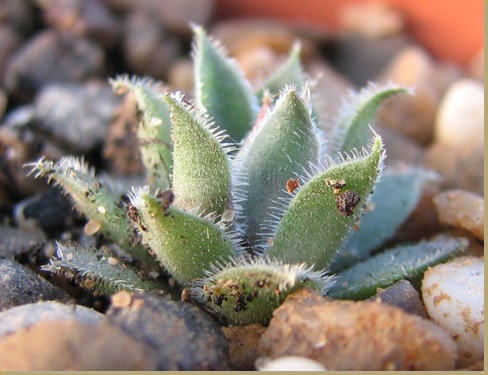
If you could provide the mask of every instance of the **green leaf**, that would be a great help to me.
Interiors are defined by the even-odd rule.
[[[418,203],[424,186],[435,179],[435,175],[431,172],[420,169],[409,168],[397,170],[386,170],[377,184],[371,199],[372,210],[366,210],[360,222],[359,230],[353,232],[341,251],[336,256],[330,268],[332,272],[337,272],[350,266],[370,256],[371,252],[379,247],[383,242],[392,237],[400,226],[407,218]]]
[[[142,278],[136,270],[101,251],[95,248],[82,247],[78,245],[64,245],[57,242],[57,256],[51,259],[48,265],[42,267],[43,270],[63,275],[75,279],[78,284],[85,289],[90,290],[98,290],[103,294],[109,296],[121,290],[125,290],[133,292],[144,290],[156,290],[162,288],[161,283]]]
[[[167,189],[170,185],[170,178],[172,165],[171,146],[171,132],[169,108],[167,104],[162,98],[163,88],[159,85],[149,80],[137,79],[129,79],[126,77],[120,77],[110,81],[116,92],[125,93],[128,89],[135,97],[140,116],[139,124],[137,132],[142,161],[146,171],[147,182],[151,187],[163,190]]]
[[[226,136],[223,132],[213,128],[206,117],[183,102],[182,98],[176,95],[165,97],[171,109],[173,126],[174,152],[173,156],[174,164],[173,184],[172,188],[175,195],[175,206],[188,211],[195,211],[201,214],[211,214],[222,215],[227,210],[232,210],[231,180],[230,165],[228,154],[231,145],[221,143]]]
[[[385,288],[402,279],[419,277],[429,267],[446,261],[467,248],[469,242],[464,238],[454,238],[440,237],[431,241],[425,241],[412,245],[402,245],[381,253],[351,267],[339,274],[337,281],[327,294],[336,299],[349,299],[360,300],[368,298],[376,293],[377,288]]]
[[[273,312],[288,295],[301,288],[309,288],[317,290],[324,294],[331,285],[333,278],[322,272],[315,272],[303,265],[286,265],[263,258],[252,259],[241,257],[231,261],[225,265],[220,265],[212,268],[211,275],[204,279],[196,281],[190,289],[190,297],[202,304],[205,309],[214,314],[226,324],[233,324],[242,325],[254,323],[268,324]]]
[[[156,257],[174,278],[182,285],[186,285],[191,281],[205,276],[205,270],[209,269],[212,262],[235,255],[241,250],[234,242],[233,235],[218,225],[206,219],[175,208],[170,207],[172,200],[172,193],[167,191],[161,195],[161,200],[149,194],[149,188],[145,187],[134,190],[129,196],[131,203],[137,211],[130,216],[138,227],[144,243],[149,247]]]
[[[196,101],[198,107],[207,111],[219,127],[226,129],[231,138],[237,141],[241,140],[251,127],[259,110],[258,101],[252,90],[251,86],[233,60],[227,57],[223,47],[209,38],[203,28],[194,25],[195,41],[194,50]]]
[[[279,93],[288,85],[295,85],[298,90],[302,90],[304,87],[306,79],[300,59],[301,50],[301,46],[298,42],[293,45],[288,57],[278,69],[271,74],[264,84],[263,87],[258,90],[257,97],[261,99],[263,95],[266,89],[271,95],[275,95]]]
[[[72,157],[65,157],[56,163],[41,159],[37,162],[27,165],[32,167],[31,173],[36,173],[36,177],[45,176],[50,180],[52,179],[68,193],[74,202],[77,209],[83,213],[95,226],[99,226],[99,231],[111,239],[124,250],[149,264],[153,263],[153,259],[141,245],[133,245],[136,241],[136,233],[132,230],[119,196],[113,193],[107,185],[100,182],[95,176],[94,170],[88,167],[83,160]]]
[[[333,257],[342,246],[356,221],[358,220],[380,174],[383,167],[384,152],[381,138],[376,134],[370,153],[358,154],[353,157],[343,158],[339,165],[334,163],[311,178],[306,184],[301,187],[291,201],[282,218],[277,224],[277,229],[268,255],[286,263],[295,263],[304,262],[310,265],[315,265],[315,269],[327,269]],[[346,183],[341,189],[336,189],[328,183],[334,181]]]
[[[382,102],[393,95],[400,93],[406,93],[410,92],[406,88],[394,85],[378,86],[371,84],[358,93],[352,93],[348,99],[344,101],[339,114],[335,121],[334,130],[334,139],[333,146],[336,151],[349,151],[355,149],[360,149],[366,146],[370,142],[371,136],[370,126],[373,126],[378,108]]]
[[[293,88],[287,88],[282,94],[274,109],[263,122],[262,126],[250,136],[253,140],[245,142],[249,144],[245,151],[239,155],[235,168],[245,174],[247,183],[243,188],[247,199],[242,202],[243,212],[248,233],[248,240],[251,246],[257,245],[266,237],[260,234],[267,229],[263,226],[270,218],[269,213],[278,197],[286,195],[287,180],[296,179],[296,174],[311,163],[317,163],[319,152],[319,140],[316,128],[311,119],[309,104],[305,102]]]

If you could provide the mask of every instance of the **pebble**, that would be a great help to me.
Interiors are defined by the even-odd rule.
[[[215,7],[215,0],[201,0],[197,1],[191,0],[165,0],[164,3],[159,0],[139,0],[135,2],[132,0],[104,0],[105,3],[116,12],[130,13],[139,9],[146,11],[155,15],[158,19],[159,23],[167,26],[174,33],[184,36],[189,36],[190,32],[190,23],[192,23],[204,26],[209,23],[213,15],[213,11]]]
[[[0,120],[2,119],[5,113],[5,110],[7,106],[7,103],[8,99],[6,94],[4,90],[0,88]]]
[[[55,300],[66,302],[72,300],[65,292],[53,285],[30,269],[10,259],[0,259],[0,312],[16,306],[40,301]]]
[[[49,301],[45,302],[41,302],[25,304],[11,308],[0,313],[0,339],[18,331],[26,329],[40,322],[52,321],[59,322],[63,320],[76,320],[83,323],[92,324],[96,324],[100,323],[105,319],[104,315],[86,307],[74,304],[69,305],[54,301]]]
[[[433,197],[437,195],[440,191],[440,184],[438,180],[433,180],[423,186],[422,192],[419,201],[414,209],[397,231],[392,242],[415,242],[428,238],[442,230],[442,226],[439,222],[433,201]]]
[[[228,370],[230,366],[228,360],[228,347],[226,338],[221,329],[210,317],[197,307],[181,301],[176,302],[155,294],[145,293],[130,295],[125,291],[115,294],[112,298],[112,302],[106,314],[109,321],[118,326],[138,340],[150,345],[156,352],[158,360],[157,370],[166,371],[195,371]]]
[[[459,229],[463,229],[468,231],[474,235],[479,240],[484,241],[484,198],[476,194],[461,190],[449,190],[441,193],[435,196],[433,200],[441,223],[447,224]]]
[[[409,281],[405,280],[401,280],[387,288],[379,291],[377,294],[368,300],[379,303],[383,303],[401,308],[404,311],[411,314],[417,315],[423,318],[427,318],[428,316],[424,306],[417,291]]]
[[[293,356],[285,356],[272,360],[267,360],[264,358],[260,358],[257,362],[256,366],[259,371],[315,371],[328,371],[323,365],[316,361],[305,357]]]
[[[380,107],[377,116],[377,123],[392,128],[417,142],[421,145],[428,145],[433,140],[435,114],[440,97],[437,87],[433,81],[433,76],[436,66],[432,58],[421,48],[416,45],[411,44],[406,46],[395,55],[378,77],[378,82],[387,82],[391,81],[409,87],[414,87],[414,95],[403,95],[392,98],[387,105]]]
[[[441,144],[447,145],[457,150],[472,149],[484,145],[484,85],[481,83],[472,79],[463,79],[457,81],[451,85],[443,97],[436,114],[435,127],[435,141]]]
[[[474,148],[458,149],[454,149],[449,145],[436,142],[426,149],[425,157],[422,164],[426,168],[438,172],[441,177],[440,181],[440,185],[443,190],[456,189],[460,189],[474,192],[484,196],[484,155],[485,151],[483,145]]]
[[[330,371],[433,370],[453,370],[456,356],[456,347],[449,334],[432,322],[415,315],[408,314],[399,308],[379,303],[360,301],[329,301],[309,290],[301,290],[288,297],[280,307],[276,310],[268,328],[261,338],[259,345],[260,356],[268,356],[273,359],[284,356],[302,356],[318,361]]]
[[[64,35],[54,30],[48,29],[36,34],[19,48],[12,56],[8,64],[4,77],[7,90],[20,99],[27,100],[32,99],[33,95],[47,83],[58,82],[80,82],[96,77],[100,77],[103,70],[104,60],[104,53],[100,46],[83,38]]]
[[[218,22],[209,32],[224,45],[230,56],[235,58],[240,68],[258,91],[263,83],[283,62],[287,57],[295,42],[299,41],[301,48],[301,60],[304,65],[317,53],[317,45],[313,39],[305,37],[306,30],[300,31],[289,27],[278,21],[274,21],[255,19],[238,19]]]
[[[71,201],[62,191],[60,187],[52,187],[43,192],[29,197],[17,203],[14,208],[14,215],[18,226],[23,227],[29,225],[34,221],[38,227],[43,229],[49,235],[57,234],[69,227],[73,214],[73,206]]]
[[[107,133],[110,122],[114,116],[119,104],[119,99],[113,92],[108,84],[94,81],[85,84],[67,83],[59,83],[47,85],[40,91],[35,100],[35,113],[34,118],[37,124],[37,130],[42,133],[47,134],[58,144],[63,147],[71,154],[86,153],[101,145]]]
[[[434,321],[451,334],[457,346],[458,357],[457,368],[463,368],[471,365],[484,356],[484,258],[468,257],[460,257],[443,264],[436,265],[425,272],[422,282],[422,297],[429,315]]]
[[[44,233],[40,231],[31,231],[33,230],[26,231],[16,228],[2,225],[0,228],[0,258],[11,258],[26,253],[34,253],[38,250],[41,249],[46,242],[46,238]]]
[[[112,48],[117,41],[119,35],[119,25],[117,20],[107,7],[104,1],[98,0],[43,0],[38,2],[41,9],[44,22],[50,27],[64,33],[75,35],[79,37],[86,37],[99,43],[106,48]]]
[[[255,365],[254,364],[258,356],[258,343],[263,333],[265,332],[266,328],[259,324],[252,324],[244,326],[236,326],[222,327],[222,329],[227,338],[229,345],[229,359],[232,369],[232,370],[243,371],[251,371],[255,369]]]
[[[0,24],[0,73],[0,83],[2,80],[3,72],[5,72],[9,59],[12,53],[20,46],[21,42],[21,37],[11,28],[7,26]]]
[[[323,48],[328,59],[337,71],[352,81],[355,86],[362,87],[379,75],[386,69],[391,60],[404,48],[410,43],[408,37],[404,34],[389,37],[380,39],[371,39],[352,32],[343,32]]]
[[[41,370],[58,371],[68,370],[72,371],[137,370],[155,370],[156,359],[154,351],[148,346],[137,341],[118,327],[108,324],[96,324],[64,319],[60,321],[53,320],[39,322],[30,327],[16,332],[0,340],[0,367],[4,370],[18,371],[22,370],[37,371]]]
[[[23,36],[30,35],[36,26],[35,14],[36,10],[31,0],[18,0],[14,1],[0,1],[0,12],[1,16],[0,23],[6,25]]]
[[[131,71],[139,75],[146,75],[156,79],[166,79],[169,68],[182,54],[182,44],[179,38],[166,30],[156,14],[146,9],[142,8],[129,14],[126,20],[123,35],[122,49],[124,57]]]
[[[103,156],[109,168],[110,172],[116,175],[131,175],[142,174],[144,170],[140,157],[140,153],[137,145],[138,141],[135,132],[138,126],[137,117],[137,109],[135,97],[129,94],[122,97],[122,102],[118,108],[115,117],[110,123],[103,146]]]

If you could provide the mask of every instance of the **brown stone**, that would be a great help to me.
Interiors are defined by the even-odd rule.
[[[449,334],[430,321],[407,313],[399,308],[379,303],[344,301],[327,301],[322,297],[308,290],[301,290],[292,295],[276,310],[268,328],[262,337],[259,346],[260,356],[268,356],[274,358],[285,356],[302,356],[313,359],[323,364],[329,371],[427,370],[453,370],[456,358],[456,347]]]
[[[258,356],[258,343],[263,333],[267,329],[259,324],[252,324],[245,326],[239,326],[223,327],[222,329],[228,340],[229,344],[229,360],[233,369],[241,371],[250,371],[255,369],[254,364]]]
[[[61,321],[50,321],[40,322],[28,328],[16,332],[3,338],[0,342],[0,369],[14,371],[34,371],[43,370],[56,371],[69,370],[73,371],[134,370],[155,370],[156,359],[154,351],[149,347],[139,342],[117,327],[109,324],[88,324],[73,320],[65,320]]]
[[[477,238],[482,241],[484,240],[484,199],[478,195],[467,191],[459,190],[451,190],[439,194],[434,197],[434,203],[438,213],[441,222],[456,227],[454,228],[463,229],[469,231]]]

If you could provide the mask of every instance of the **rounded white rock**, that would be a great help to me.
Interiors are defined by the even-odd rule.
[[[458,360],[457,367],[462,368],[467,367],[483,357],[484,353],[484,262],[482,258],[466,256],[457,258],[449,262],[432,267],[425,272],[422,282],[422,297],[427,311],[431,319],[450,333],[457,345]]]
[[[464,78],[451,85],[447,91],[441,102],[436,116],[435,133],[435,138],[437,142],[451,146],[457,149],[473,148],[483,144],[484,140],[484,88],[483,84],[475,80]]]
[[[268,358],[264,357],[258,358],[256,361],[256,367],[258,371],[327,371],[325,367],[320,363],[314,360],[305,357],[295,356],[286,356],[278,358],[272,360]]]

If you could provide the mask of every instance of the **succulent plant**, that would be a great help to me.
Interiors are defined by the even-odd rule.
[[[138,137],[148,185],[135,187],[122,197],[111,186],[110,179],[101,180],[80,158],[66,157],[56,162],[41,160],[30,164],[33,173],[55,181],[72,197],[75,205],[89,219],[84,230],[90,234],[100,233],[111,240],[117,254],[94,248],[58,243],[57,254],[44,269],[73,277],[83,286],[109,295],[117,290],[161,289],[165,283],[159,276],[161,268],[184,289],[185,295],[226,323],[243,324],[268,321],[274,309],[293,291],[307,287],[340,298],[366,298],[374,293],[376,287],[385,287],[399,280],[419,273],[427,267],[463,250],[467,242],[462,239],[443,239],[390,249],[379,255],[371,256],[398,228],[417,204],[423,186],[434,178],[430,172],[412,168],[401,170],[384,170],[385,152],[382,139],[373,128],[376,111],[383,101],[393,95],[411,91],[391,83],[381,87],[373,85],[346,97],[328,132],[319,130],[324,121],[313,104],[319,94],[310,88],[300,62],[300,46],[296,43],[285,63],[256,91],[223,48],[200,27],[194,26],[195,41],[193,51],[195,78],[194,100],[188,100],[180,93],[167,93],[149,79],[119,77],[111,81],[115,91],[135,96],[139,112]],[[389,275],[368,278],[369,270]]]

